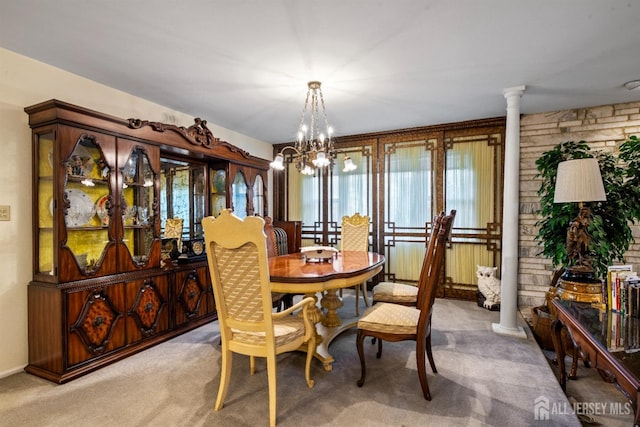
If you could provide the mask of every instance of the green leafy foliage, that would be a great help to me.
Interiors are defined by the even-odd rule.
[[[640,216],[640,174],[640,140],[633,136],[620,145],[620,153],[617,158],[611,153],[592,151],[584,141],[570,141],[559,144],[536,160],[538,173],[535,177],[543,179],[538,194],[540,198],[540,208],[539,213],[543,218],[535,224],[540,228],[536,237],[537,244],[542,247],[540,254],[550,258],[554,267],[567,266],[569,261],[566,242],[567,228],[573,218],[577,216],[579,208],[577,203],[553,203],[558,163],[567,160],[595,157],[598,161],[607,197],[606,201],[591,203],[592,221],[587,230],[592,237],[589,247],[592,259],[592,265],[598,276],[602,277],[606,276],[606,267],[616,261],[623,262],[625,254],[633,240],[629,222],[635,222]]]
[[[636,136],[632,136],[620,146],[619,158],[626,164],[626,179],[625,183],[626,191],[634,196],[637,203],[633,203],[630,207],[633,211],[632,215],[635,220],[640,219],[640,140]]]

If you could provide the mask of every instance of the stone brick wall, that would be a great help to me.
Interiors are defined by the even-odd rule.
[[[520,165],[519,250],[519,280],[518,303],[520,307],[541,305],[544,301],[544,295],[549,286],[553,272],[550,259],[537,255],[541,250],[534,239],[538,230],[535,223],[542,218],[534,213],[539,209],[539,198],[536,194],[542,182],[534,178],[537,173],[535,160],[558,144],[567,141],[586,141],[592,149],[614,152],[618,151],[618,146],[632,135],[640,136],[640,102],[629,103],[525,115],[521,116]],[[640,225],[633,225],[632,230],[636,243],[632,244],[626,256],[626,263],[633,264],[637,272],[640,270]]]

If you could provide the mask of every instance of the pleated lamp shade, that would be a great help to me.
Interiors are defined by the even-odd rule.
[[[581,202],[606,201],[606,196],[598,162],[596,158],[585,158],[565,161],[558,164],[554,199],[554,203]]]

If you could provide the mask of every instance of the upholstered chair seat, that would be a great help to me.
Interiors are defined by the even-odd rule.
[[[290,316],[280,319],[274,319],[273,323],[275,342],[277,348],[298,340],[304,336],[304,330],[305,326],[302,318],[294,316]],[[248,344],[259,345],[265,345],[266,335],[263,331],[242,331],[231,328],[234,340]]]
[[[373,288],[373,299],[374,303],[381,302],[387,302],[399,304],[410,303],[414,305],[417,303],[418,287],[414,285],[390,282],[381,282]]]
[[[394,334],[416,334],[420,311],[416,308],[390,303],[380,303],[366,309],[359,320],[356,327],[370,331]]]

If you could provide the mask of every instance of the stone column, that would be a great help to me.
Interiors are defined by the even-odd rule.
[[[500,323],[491,324],[495,333],[526,338],[526,334],[522,327],[517,326],[518,257],[519,217],[519,177],[520,155],[520,99],[525,90],[525,86],[519,86],[505,89],[503,93],[507,101],[506,134],[505,142],[503,212],[501,278],[501,290]]]

